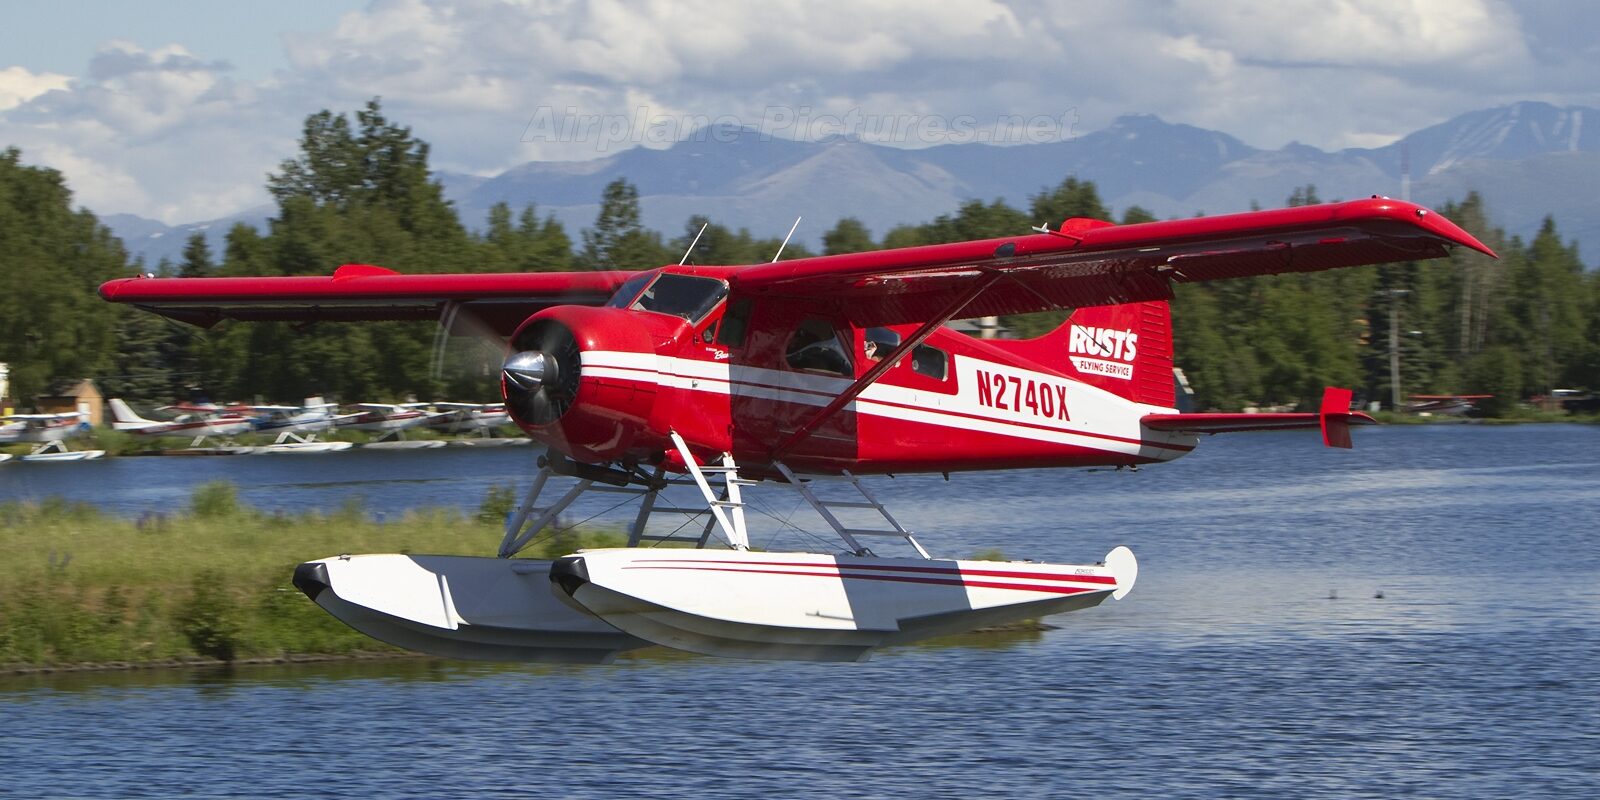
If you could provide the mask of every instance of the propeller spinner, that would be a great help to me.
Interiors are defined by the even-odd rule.
[[[539,320],[517,337],[518,351],[505,360],[501,369],[503,389],[508,410],[519,419],[532,425],[548,425],[561,417],[576,400],[581,370],[578,343],[569,328],[553,320]]]

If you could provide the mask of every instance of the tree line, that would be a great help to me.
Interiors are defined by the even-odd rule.
[[[72,210],[70,193],[58,171],[25,165],[15,147],[0,153],[0,361],[11,364],[14,398],[31,398],[61,379],[94,377],[106,393],[139,402],[166,402],[198,391],[216,398],[282,401],[318,394],[345,400],[448,399],[493,399],[500,352],[468,338],[451,338],[438,359],[432,323],[319,324],[307,330],[287,323],[226,324],[205,332],[97,299],[97,284],[138,271],[187,276],[325,275],[341,263],[378,263],[403,272],[486,272],[648,268],[678,261],[698,235],[690,260],[703,265],[769,261],[782,242],[694,217],[672,238],[642,227],[637,190],[624,179],[605,186],[596,222],[575,240],[553,216],[497,204],[480,231],[469,230],[430,173],[428,145],[386,117],[376,99],[351,116],[322,111],[306,119],[298,152],[266,179],[278,211],[264,232],[243,223],[228,231],[222,253],[213,253],[202,234],[192,235],[178,263],[145,264],[130,256],[89,210]],[[1518,399],[1560,388],[1600,389],[1600,272],[1585,271],[1575,244],[1564,242],[1550,218],[1530,241],[1490,226],[1482,197],[1472,194],[1439,210],[1502,255],[1498,261],[1461,248],[1447,259],[1177,286],[1173,305],[1177,362],[1194,388],[1198,408],[1235,409],[1250,405],[1309,405],[1326,385],[1355,386],[1365,397],[1389,402],[1393,362],[1400,364],[1400,393],[1490,393],[1490,412],[1502,412]],[[925,224],[896,226],[876,238],[858,219],[841,219],[821,237],[824,255],[1003,236],[1077,216],[1140,223],[1155,217],[1137,205],[1113,214],[1091,182],[1069,177],[1032,195],[1027,208],[974,200]],[[1006,325],[1024,337],[1050,330],[1068,311],[1007,317]],[[1309,185],[1285,200],[1289,206],[1322,202]],[[783,250],[784,259],[816,254],[791,241]]]

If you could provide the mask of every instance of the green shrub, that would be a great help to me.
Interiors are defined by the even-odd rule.
[[[191,511],[196,518],[215,519],[236,516],[240,513],[237,485],[226,481],[215,481],[200,485],[193,492],[190,503]]]
[[[481,504],[476,518],[480,522],[488,524],[503,524],[516,505],[516,493],[513,485],[491,485]]]
[[[238,605],[228,590],[225,578],[219,573],[206,570],[195,577],[190,594],[178,611],[177,620],[180,630],[195,653],[224,661],[234,661],[240,649],[244,625]]]

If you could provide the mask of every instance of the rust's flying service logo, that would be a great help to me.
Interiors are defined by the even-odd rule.
[[[1134,360],[1137,354],[1138,334],[1129,330],[1073,325],[1069,331],[1068,352],[1074,366],[1081,374],[1096,375],[1131,380]]]

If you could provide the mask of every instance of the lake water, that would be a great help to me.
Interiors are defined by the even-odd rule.
[[[882,651],[869,664],[829,665],[721,660],[650,651],[607,667],[493,667],[431,660],[0,679],[0,796],[33,797],[772,797],[1600,797],[1600,427],[1459,425],[1358,430],[1354,452],[1324,450],[1313,435],[1268,434],[1207,439],[1193,456],[1133,473],[1024,471],[875,481],[877,492],[938,556],[999,547],[1010,557],[1094,561],[1115,544],[1129,544],[1141,558],[1140,582],[1127,599],[1052,620],[1060,628],[1040,634],[992,635]],[[151,458],[0,466],[0,500],[63,494],[134,514],[182,505],[194,484],[223,477],[239,483],[244,500],[264,508],[337,507],[355,496],[378,514],[422,504],[476,508],[490,484],[526,481],[535,453],[517,448],[230,458]],[[780,518],[797,502],[785,496],[767,507]]]

